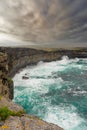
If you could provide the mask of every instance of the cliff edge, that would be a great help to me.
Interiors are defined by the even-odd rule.
[[[77,49],[67,50],[59,49],[54,51],[42,50],[38,50],[26,48],[7,48],[1,47],[0,50],[0,130],[6,129],[9,130],[64,130],[58,126],[48,123],[36,117],[27,115],[24,111],[22,107],[12,102],[14,91],[13,93],[14,87],[13,82],[11,78],[12,77],[22,68],[27,66],[28,65],[36,64],[37,62],[42,61],[50,61],[57,60],[61,59],[62,56],[66,55],[70,58],[77,58],[75,57],[82,58],[87,58],[87,48],[83,48]]]
[[[13,82],[11,78],[11,75],[14,75],[17,71],[19,69],[24,66],[29,64],[30,63],[35,63],[39,61],[40,55],[43,51],[39,53],[39,58],[38,56],[34,56],[36,55],[36,51],[35,53],[33,57],[31,58],[31,62],[26,61],[30,58],[30,57],[29,53],[33,51],[27,52],[26,51],[24,48],[24,54],[22,49],[22,51],[18,51],[18,53],[16,53],[16,50],[14,51],[13,52],[14,48],[11,52],[8,48],[6,52],[6,50],[2,48],[0,48],[1,49],[0,54],[0,130],[6,129],[9,130],[63,130],[63,129],[56,125],[48,123],[34,116],[30,116],[26,114],[22,107],[12,102],[11,99],[13,99],[13,91],[14,87]],[[25,58],[24,61],[23,60],[22,62],[23,58]],[[26,56],[25,57],[25,52],[26,54]],[[35,59],[35,62],[34,61]]]

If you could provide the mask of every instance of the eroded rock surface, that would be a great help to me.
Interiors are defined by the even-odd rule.
[[[5,53],[0,52],[0,95],[4,95],[7,99],[8,98],[12,99],[13,97],[13,80],[12,82],[11,78],[8,77],[9,70],[8,63],[8,55]]]
[[[17,50],[13,49],[9,51],[9,49],[8,48],[6,52],[6,50],[0,52],[0,109],[2,109],[6,107],[7,110],[9,111],[9,110],[13,112],[19,112],[19,114],[24,111],[22,107],[18,105],[11,101],[12,98],[13,100],[13,82],[9,76],[9,74],[15,70],[14,73],[20,68],[28,64],[36,63],[41,60],[43,59],[51,61],[50,60],[54,59],[54,57],[52,55],[52,54],[47,56],[44,51],[38,51],[27,49],[29,50],[25,49],[24,50],[19,49],[18,53],[16,55],[15,50],[17,53]],[[2,119],[2,115],[0,115],[0,130],[5,130],[3,129],[10,130],[63,130],[63,129],[57,126],[46,122],[36,117],[27,115],[24,115],[24,113],[18,116],[8,116],[4,122]],[[55,59],[59,56],[55,56]],[[6,115],[6,110],[5,113]],[[33,52],[33,56],[32,54]],[[24,57],[24,61],[23,59]]]
[[[2,126],[7,126],[7,130],[64,130],[56,125],[52,125],[54,124],[47,123],[44,121],[43,121],[36,117],[32,116],[27,116],[25,115],[21,117],[11,117],[5,121],[4,125]],[[2,130],[1,127],[0,130]]]
[[[9,99],[2,96],[0,100],[0,108],[4,107],[4,106],[8,108],[8,109],[12,111],[17,111],[15,112],[19,111],[23,111],[23,109],[20,105],[16,104]]]

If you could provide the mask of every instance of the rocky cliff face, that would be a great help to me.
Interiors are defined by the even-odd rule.
[[[12,95],[13,91],[13,81],[7,76],[9,72],[8,63],[8,57],[6,53],[4,53],[0,52],[0,95],[4,95],[7,99],[8,98],[12,99],[13,97],[13,93]]]
[[[61,49],[53,51],[48,51],[38,50],[27,48],[2,48],[4,47],[0,48],[0,93],[4,94],[5,95],[11,99],[13,98],[13,83],[10,77],[9,79],[8,76],[12,77],[13,76],[14,76],[17,71],[22,68],[27,66],[28,65],[35,64],[40,61],[50,61],[57,60],[61,59],[62,56],[66,55],[70,58],[77,58],[75,57],[82,58],[86,58],[87,56],[87,48],[76,49],[68,50]],[[3,86],[4,84],[4,88],[3,90]]]
[[[46,59],[46,57],[43,51],[36,51],[31,49],[27,50],[28,49],[21,49],[15,50],[17,49],[12,49],[0,48],[1,49],[0,52],[0,130],[4,129],[11,130],[11,129],[14,130],[64,130],[58,126],[48,123],[36,117],[32,116],[26,115],[22,107],[12,102],[10,99],[13,99],[13,82],[9,76],[10,75],[15,74],[18,69],[25,66],[25,65],[38,62],[40,60],[42,60],[42,55],[43,57],[44,55],[43,59],[47,60]],[[33,57],[32,55],[33,52]],[[36,52],[37,54],[36,56]]]
[[[32,49],[26,48],[27,49],[21,48],[0,48],[0,96],[2,96],[2,98],[0,100],[0,108],[5,106],[11,110],[12,111],[18,112],[23,111],[23,108],[19,106],[18,105],[13,103],[10,99],[14,98],[13,97],[13,83],[10,77],[14,75],[18,70],[26,66],[31,64],[35,64],[40,61],[51,61],[60,59],[62,56],[66,55],[70,58],[77,58],[75,57],[83,58],[87,58],[87,49],[82,48],[84,49],[62,50],[62,49],[54,51],[45,51]],[[24,114],[19,117],[20,116],[13,116],[9,117],[6,121],[1,123],[0,126],[1,124],[0,130],[1,130],[4,128],[6,128],[8,130],[14,129],[15,130],[61,130],[63,129],[55,125],[47,123],[33,116],[32,117]],[[16,114],[18,114],[17,112]]]
[[[10,76],[14,76],[15,73],[20,69],[27,66],[27,65],[34,64],[40,61],[48,61],[48,62],[50,61],[57,60],[61,59],[62,56],[66,55],[70,58],[77,58],[75,57],[82,58],[86,58],[87,56],[87,48],[80,48],[82,49],[78,48],[80,49],[76,48],[78,49],[67,50],[61,49],[53,51],[48,51],[38,50],[27,48],[0,48],[0,51],[4,52],[8,54],[8,62],[9,74]]]

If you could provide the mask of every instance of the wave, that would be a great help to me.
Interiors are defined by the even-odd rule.
[[[87,69],[86,71],[87,65],[87,59],[81,59],[77,58],[73,59],[69,59],[69,57],[65,56],[63,56],[61,60],[57,61],[47,62],[40,61],[36,66],[30,66],[24,69],[13,78],[14,82],[15,89],[14,90],[14,102],[16,102],[20,104],[26,109],[27,113],[35,115],[49,122],[60,125],[62,127],[66,130],[86,130],[87,128],[87,117],[85,116],[87,111],[86,107],[87,91]],[[30,78],[26,80],[21,77],[25,76],[26,75]]]
[[[76,113],[76,108],[73,106],[72,105],[68,106],[67,104],[65,107],[63,103],[62,105],[57,107],[56,105],[56,107],[52,106],[48,106],[48,111],[46,115],[44,120],[49,121],[47,122],[51,122],[55,124],[58,124],[62,127],[66,129],[64,130],[72,130],[76,128],[78,126],[83,122],[85,121]]]

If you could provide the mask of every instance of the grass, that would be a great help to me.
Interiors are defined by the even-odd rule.
[[[9,83],[13,83],[13,80],[10,78],[7,79]]]
[[[0,99],[1,101],[2,97],[0,94]]]
[[[8,117],[13,116],[19,116],[19,117],[23,115],[21,114],[25,114],[25,111],[19,111],[17,112],[9,110],[8,107],[4,106],[5,107],[1,107],[0,110],[0,119],[1,121],[5,121]]]

